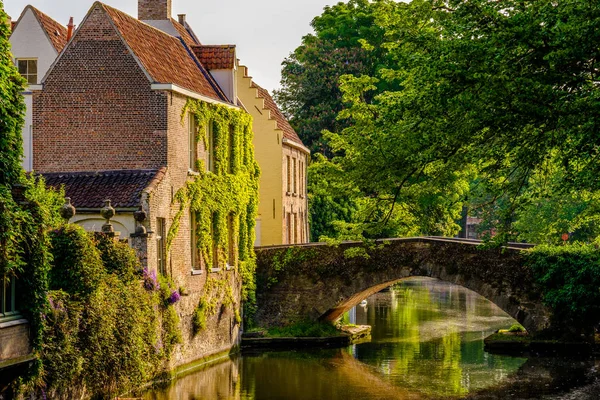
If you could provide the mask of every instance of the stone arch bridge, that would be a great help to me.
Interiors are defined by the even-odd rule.
[[[530,333],[537,333],[550,327],[550,310],[542,304],[539,288],[535,284],[531,271],[525,266],[523,250],[533,246],[520,244],[508,244],[507,248],[483,249],[480,241],[431,237],[415,238],[382,240],[373,243],[347,242],[334,246],[321,243],[304,245],[264,247],[257,248],[257,310],[255,318],[257,324],[262,327],[283,325],[306,319],[313,320],[334,321],[365,298],[399,281],[412,277],[431,277],[463,286],[481,295],[494,303],[524,326]]]

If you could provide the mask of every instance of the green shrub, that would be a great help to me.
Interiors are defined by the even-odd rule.
[[[193,328],[193,334],[196,335],[202,331],[206,328],[206,319],[207,305],[205,300],[201,299],[193,314],[192,326]]]
[[[527,263],[532,269],[544,295],[543,299],[545,304],[553,310],[557,328],[569,326],[578,331],[591,332],[600,322],[600,252],[593,245],[574,244],[565,246],[539,246],[530,251]]]
[[[98,232],[95,236],[97,242],[96,246],[100,252],[101,258],[107,273],[114,273],[120,277],[123,281],[129,282],[141,276],[142,266],[134,250],[126,243],[114,240],[110,237]]]
[[[50,275],[50,290],[62,290],[70,294],[85,298],[91,294],[105,275],[103,263],[99,252],[90,236],[81,227],[74,225],[67,225],[51,232],[50,236],[51,242],[51,250],[54,260]]]

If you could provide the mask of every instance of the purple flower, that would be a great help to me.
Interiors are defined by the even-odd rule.
[[[157,279],[156,271],[152,270],[153,271],[147,271],[149,270],[145,267],[143,271],[144,285],[145,289],[149,291],[159,290],[160,289],[160,285]]]
[[[173,291],[171,294],[171,295],[167,300],[169,304],[174,304],[180,300],[180,293],[177,291]]]

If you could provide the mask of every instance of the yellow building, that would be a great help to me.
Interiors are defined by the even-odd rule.
[[[259,196],[259,213],[256,229],[256,246],[304,243],[309,242],[308,205],[306,187],[306,171],[310,153],[282,113],[267,90],[256,84],[249,75],[247,67],[238,64],[237,72],[237,97],[247,111],[254,117],[254,135],[255,157],[261,169]]]

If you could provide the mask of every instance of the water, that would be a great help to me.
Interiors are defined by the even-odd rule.
[[[453,399],[458,398],[487,399],[522,398],[566,399],[600,399],[600,386],[594,385],[596,364],[593,360],[567,360],[555,358],[527,358],[491,355],[483,351],[483,339],[497,329],[510,327],[514,321],[494,305],[476,294],[460,287],[429,279],[416,279],[404,282],[369,298],[366,306],[359,306],[344,317],[347,322],[372,325],[372,341],[342,349],[265,352],[232,357],[218,364],[193,373],[181,378],[167,387],[146,393],[143,398],[148,400],[179,399],[224,399],[249,400],[272,399]]]

